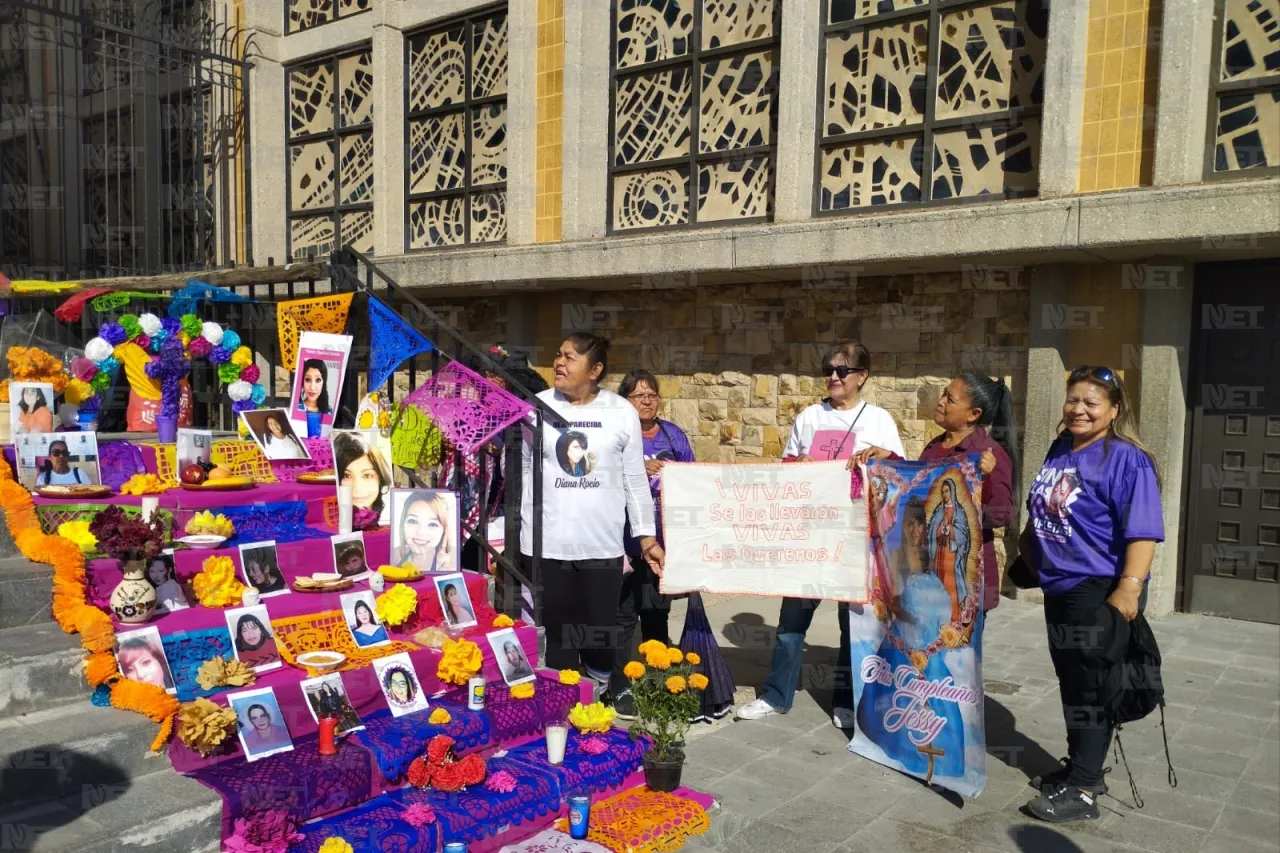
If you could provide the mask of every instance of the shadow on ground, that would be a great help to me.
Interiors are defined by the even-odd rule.
[[[1009,829],[1009,835],[1022,853],[1084,853],[1083,848],[1050,826],[1031,826],[1016,826]]]
[[[89,754],[67,749],[56,744],[47,744],[11,753],[0,760],[0,850],[25,850],[34,848],[40,837],[71,823],[94,809],[116,800],[130,788],[131,780],[125,769]]]

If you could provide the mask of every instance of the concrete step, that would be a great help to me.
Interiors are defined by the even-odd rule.
[[[218,853],[220,846],[221,797],[202,785],[167,768],[116,783],[87,787],[82,794],[15,808],[6,807],[0,798],[0,850],[40,853]]]
[[[90,690],[83,676],[84,653],[78,635],[65,634],[54,621],[0,630],[0,719],[55,707],[76,699],[87,699]]]
[[[21,556],[0,559],[0,629],[52,622],[51,605],[52,570],[50,566],[32,562]]]
[[[129,785],[131,779],[171,767],[165,754],[152,754],[149,748],[157,732],[157,725],[141,715],[112,708],[95,708],[85,699],[54,708],[0,720],[0,800],[10,808],[54,800],[97,802],[117,787]]]

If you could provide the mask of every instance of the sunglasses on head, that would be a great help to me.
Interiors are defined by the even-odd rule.
[[[842,365],[824,364],[821,368],[820,374],[823,378],[830,377],[833,373],[842,380],[846,378],[852,373],[861,371],[861,369]]]
[[[1110,368],[1103,366],[1081,366],[1076,368],[1071,372],[1070,377],[1071,381],[1077,381],[1083,379],[1092,378],[1109,385],[1114,385],[1116,382],[1116,374]]]

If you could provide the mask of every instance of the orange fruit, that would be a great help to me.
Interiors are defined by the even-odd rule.
[[[231,477],[231,471],[224,467],[218,466],[209,471],[206,480],[211,481],[225,479]]]

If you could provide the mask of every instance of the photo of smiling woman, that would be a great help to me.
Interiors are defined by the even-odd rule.
[[[356,509],[367,509],[378,513],[380,526],[390,522],[390,503],[389,496],[393,483],[390,463],[389,439],[382,439],[376,431],[334,430],[331,441],[338,487],[350,487],[352,504]]]
[[[391,494],[392,552],[391,563],[398,566],[409,564],[426,573],[449,573],[457,570],[457,562],[459,529],[456,520],[458,516],[458,497],[455,492],[436,490],[393,490]]]
[[[176,691],[158,628],[153,626],[117,634],[118,646],[116,656],[120,672],[127,679],[160,687],[171,693]]]
[[[48,433],[53,432],[53,417],[52,402],[54,398],[53,385],[46,383],[33,383],[13,382],[10,389],[11,399],[18,401],[10,408],[11,432],[14,435]]]
[[[261,444],[268,459],[281,460],[308,459],[308,454],[281,411],[271,413],[264,418],[265,428],[262,434]]]
[[[267,671],[281,667],[282,663],[270,625],[270,620],[265,606],[258,605],[231,610],[225,614],[227,623],[233,639],[233,646],[236,658],[257,672]]]
[[[478,623],[472,606],[462,573],[456,573],[434,579],[446,623],[449,628],[467,627]]]
[[[353,339],[349,336],[327,334],[307,331],[299,336],[297,359],[289,415],[298,433],[307,437],[328,436],[340,403],[343,380]]]
[[[397,654],[376,659],[372,662],[383,694],[394,717],[396,717],[426,709],[428,705],[427,698],[421,688],[408,653],[402,652]]]
[[[168,549],[152,559],[147,568],[147,578],[156,591],[156,614],[163,614],[176,610],[186,609],[190,606],[182,587],[176,579],[173,551]]]
[[[341,604],[348,626],[357,645],[363,647],[385,644],[389,641],[388,634],[377,618],[374,603],[373,592],[366,590],[355,593],[349,593],[340,597]]]

